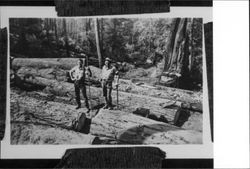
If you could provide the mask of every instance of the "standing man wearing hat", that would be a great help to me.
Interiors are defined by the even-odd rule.
[[[102,84],[103,96],[105,99],[106,105],[105,103],[104,109],[108,108],[112,109],[112,98],[111,94],[112,90],[112,83],[114,79],[114,76],[118,74],[118,72],[116,68],[112,66],[111,65],[111,60],[108,58],[106,58],[105,61],[105,63],[102,69],[101,80]]]
[[[78,65],[71,69],[69,73],[71,78],[74,82],[75,90],[76,101],[78,106],[75,108],[77,109],[81,108],[80,93],[81,90],[82,92],[82,94],[85,100],[85,105],[87,109],[89,109],[89,105],[87,96],[86,91],[86,83],[85,85],[86,76],[92,77],[92,73],[90,69],[90,68],[85,66],[85,59],[79,59],[78,61]]]

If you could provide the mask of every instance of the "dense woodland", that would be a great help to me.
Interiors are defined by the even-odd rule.
[[[81,57],[81,52],[90,57],[90,64],[100,68],[105,57],[110,57],[112,60],[126,63],[134,68],[141,68],[146,69],[154,67],[154,73],[150,74],[150,78],[156,78],[163,83],[169,83],[169,79],[163,78],[168,75],[172,81],[179,84],[174,86],[187,89],[201,88],[202,84],[202,19],[198,18],[175,18],[171,19],[157,18],[148,18],[142,19],[134,18],[130,19],[126,18],[118,18],[108,19],[104,18],[92,19],[88,18],[84,19],[67,18],[57,19],[50,18],[42,19],[33,18],[25,19],[14,19],[10,19],[10,46],[11,56],[26,58],[73,58]],[[175,78],[178,77],[178,82]]]

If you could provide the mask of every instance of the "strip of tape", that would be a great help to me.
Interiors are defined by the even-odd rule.
[[[84,16],[105,15],[111,15],[132,14],[153,13],[163,13],[170,12],[170,0],[57,0],[53,1],[55,2],[56,9],[58,16]]]

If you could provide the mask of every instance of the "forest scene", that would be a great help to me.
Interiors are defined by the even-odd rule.
[[[10,64],[11,140],[11,144],[202,144],[203,118],[202,99],[203,63],[202,65],[203,49],[203,23],[202,18],[61,18],[10,18]],[[69,78],[69,72],[77,63],[79,58],[86,60],[85,64],[90,68],[93,75],[85,80],[86,92],[90,108],[82,107],[76,110],[76,106],[74,82]],[[107,57],[111,59],[111,64],[119,73],[119,84],[112,87],[112,98],[114,107],[110,109],[104,109],[105,101],[103,94],[101,79],[103,66]],[[81,94],[81,103],[85,100]]]

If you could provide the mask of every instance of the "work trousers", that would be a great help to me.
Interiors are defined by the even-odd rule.
[[[110,82],[111,81],[102,80],[102,85],[103,97],[105,97],[106,105],[111,106],[112,106],[112,99],[111,95],[112,91],[112,81]]]
[[[79,107],[81,106],[80,93],[81,91],[82,93],[82,94],[85,100],[85,104],[86,108],[89,108],[88,97],[87,99],[86,89],[86,85],[84,84],[80,84],[76,83],[74,84],[75,88],[75,91],[76,101]]]

